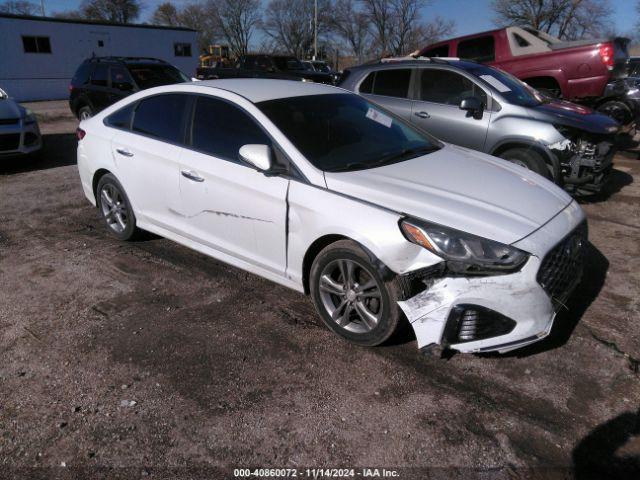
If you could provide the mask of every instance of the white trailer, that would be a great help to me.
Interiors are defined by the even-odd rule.
[[[0,87],[18,101],[50,100],[67,98],[69,83],[77,68],[84,59],[95,56],[155,57],[172,64],[189,76],[194,76],[199,59],[195,30],[179,27],[169,27],[149,25],[121,25],[102,22],[4,14],[0,14]]]

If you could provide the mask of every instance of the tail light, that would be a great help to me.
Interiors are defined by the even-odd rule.
[[[73,84],[69,84],[68,88],[69,92],[72,92],[74,88],[74,85]]]
[[[599,54],[602,62],[609,70],[613,69],[614,65],[614,49],[612,43],[606,43],[601,45],[599,49]]]
[[[82,140],[86,135],[86,131],[80,128],[77,128],[76,131],[76,136],[78,141]]]

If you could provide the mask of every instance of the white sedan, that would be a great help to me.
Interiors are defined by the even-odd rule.
[[[464,352],[507,351],[540,340],[549,333],[556,313],[580,279],[586,241],[586,222],[582,209],[560,188],[528,170],[487,155],[443,143],[361,97],[336,87],[292,81],[256,79],[234,79],[165,86],[138,92],[79,124],[78,167],[85,196],[98,208],[110,233],[125,241],[144,229],[296,290],[310,294],[323,321],[334,332],[355,343],[371,346],[386,342],[403,320],[412,323],[419,349],[437,344]]]

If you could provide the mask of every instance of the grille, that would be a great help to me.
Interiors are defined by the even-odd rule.
[[[16,150],[19,148],[20,138],[20,134],[18,133],[16,134],[10,134],[0,135],[0,151],[4,150],[8,151],[12,150]]]
[[[542,263],[537,276],[537,280],[550,297],[557,302],[563,303],[580,280],[583,268],[588,235],[586,221],[575,229],[547,254]]]
[[[19,123],[19,119],[17,118],[10,118],[8,119],[0,119],[0,125],[16,125]]]

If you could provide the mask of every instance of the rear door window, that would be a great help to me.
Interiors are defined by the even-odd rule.
[[[185,113],[188,97],[186,94],[165,94],[146,98],[139,102],[134,114],[132,129],[135,132],[151,136],[155,138],[177,144],[183,143],[183,120]]]
[[[371,93],[378,95],[403,98],[407,98],[408,96],[411,73],[411,69],[392,69],[388,70],[379,70],[375,72]]]
[[[191,131],[191,146],[198,151],[238,163],[244,163],[239,158],[239,149],[245,144],[256,144],[271,145],[271,140],[250,115],[238,107],[220,99],[203,96],[197,96]]]
[[[463,99],[468,97],[475,96],[479,97],[483,102],[486,108],[487,102],[486,94],[482,89],[469,79],[455,72],[446,70],[430,69],[421,69],[420,76],[420,99],[424,101],[441,104],[458,106]]]
[[[491,62],[495,60],[495,42],[493,36],[485,36],[462,41],[458,44],[457,53],[457,57],[476,61],[482,63]]]
[[[116,128],[129,130],[131,127],[131,121],[134,109],[135,109],[136,103],[134,102],[118,110],[107,117],[105,119],[104,123],[109,126]]]

